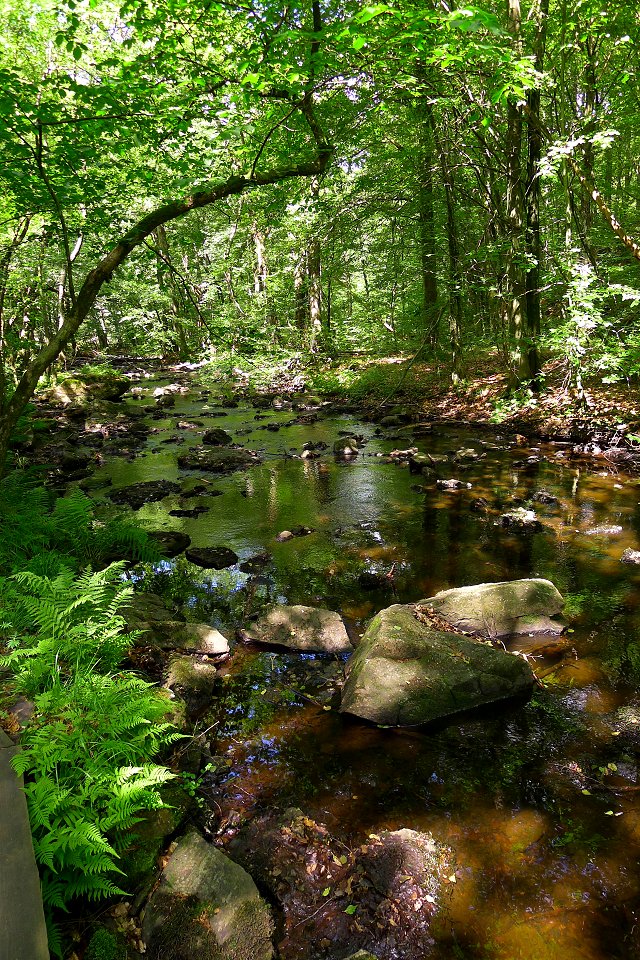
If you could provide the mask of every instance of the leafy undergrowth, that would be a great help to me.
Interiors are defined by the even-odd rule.
[[[89,558],[105,563],[96,541],[109,551],[109,538],[97,537],[89,502],[78,493],[54,502],[47,491],[16,475],[0,483],[0,521],[7,536],[0,544],[0,648],[4,706],[17,702],[30,704],[30,717],[20,737],[21,750],[13,765],[24,778],[34,849],[41,876],[52,954],[62,957],[63,947],[55,922],[56,914],[78,899],[95,900],[123,892],[128,883],[119,866],[119,854],[130,840],[129,831],[143,812],[165,806],[160,789],[174,775],[154,760],[178,735],[166,719],[171,704],[152,685],[122,666],[132,641],[119,610],[132,594],[131,587],[122,583],[123,563],[115,563],[96,573],[84,568]],[[13,735],[20,730],[8,709],[4,725]]]

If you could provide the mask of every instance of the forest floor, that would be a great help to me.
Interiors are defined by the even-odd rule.
[[[633,445],[640,430],[640,385],[626,382],[603,383],[601,377],[584,377],[581,397],[567,364],[560,359],[547,360],[543,369],[543,386],[539,393],[524,389],[510,390],[508,373],[495,371],[506,365],[496,349],[466,357],[464,378],[454,384],[448,365],[438,358],[415,362],[405,354],[383,358],[359,355],[350,355],[327,361],[292,354],[249,362],[237,357],[231,362],[214,362],[212,371],[225,372],[248,387],[272,393],[284,393],[306,388],[331,398],[353,402],[364,411],[374,414],[382,409],[404,406],[430,420],[462,422],[479,426],[494,425],[503,429],[554,439],[589,440],[600,437],[611,447],[624,437]]]

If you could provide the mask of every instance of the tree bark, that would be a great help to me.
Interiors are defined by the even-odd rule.
[[[527,333],[525,248],[524,227],[524,198],[521,155],[523,127],[522,105],[511,97],[507,106],[507,138],[506,143],[507,165],[506,204],[509,251],[506,278],[505,300],[508,331],[513,343],[512,353],[516,382],[523,382],[530,379],[528,352],[525,338]],[[521,54],[521,13],[519,0],[508,0],[508,16],[514,51]]]
[[[527,95],[527,135],[528,143],[526,209],[526,243],[527,255],[526,294],[526,312],[529,338],[528,351],[528,370],[533,390],[539,390],[540,363],[537,344],[541,328],[541,309],[540,294],[542,259],[543,254],[540,225],[541,188],[540,163],[542,156],[542,132],[540,120],[541,93],[539,87],[530,89]],[[534,45],[534,63],[536,71],[541,74],[544,68],[547,27],[549,12],[549,0],[540,0],[536,13],[536,35]]]

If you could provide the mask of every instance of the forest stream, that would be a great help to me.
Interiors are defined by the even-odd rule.
[[[203,486],[194,497],[174,493],[135,512],[148,529],[184,531],[195,547],[229,547],[240,563],[221,571],[202,570],[179,557],[146,570],[151,589],[181,602],[189,617],[215,625],[230,639],[267,602],[303,603],[340,612],[355,642],[375,612],[394,603],[413,602],[450,587],[528,577],[549,578],[564,596],[568,644],[532,649],[532,667],[545,679],[526,706],[484,712],[432,730],[382,729],[337,713],[344,661],[326,656],[277,652],[238,642],[220,672],[219,694],[198,719],[197,731],[205,731],[210,761],[202,782],[204,825],[230,851],[242,825],[295,806],[304,815],[309,841],[330,836],[346,872],[354,850],[385,830],[409,829],[431,833],[449,852],[438,896],[422,906],[429,920],[427,957],[493,960],[594,960],[639,957],[640,831],[638,748],[640,741],[640,568],[620,562],[625,549],[640,549],[639,481],[601,462],[571,459],[568,444],[532,445],[523,438],[435,425],[421,433],[410,426],[381,429],[333,406],[302,414],[286,404],[227,406],[193,379],[172,408],[149,415],[151,433],[133,458],[105,452],[90,491],[103,516],[115,511],[109,496],[115,489],[158,479]],[[360,935],[358,885],[315,875],[308,867],[304,897],[272,870],[272,899],[286,904],[276,939],[282,960],[344,955],[368,943]],[[234,443],[258,452],[263,460],[247,470],[220,476],[180,469],[176,459],[213,427],[228,431]],[[468,451],[443,474],[471,485],[449,491],[408,469],[406,461],[389,453],[411,447],[438,457]],[[534,506],[540,529],[524,532],[501,526],[500,515],[521,505]],[[359,438],[358,456],[340,460],[331,451],[341,435]],[[168,378],[143,380],[143,396],[125,400],[138,410]],[[383,960],[415,955],[393,940],[392,923]],[[241,572],[244,561],[267,552],[260,570]],[[304,444],[314,444],[316,459],[300,459]],[[197,516],[174,516],[169,511],[203,508]]]

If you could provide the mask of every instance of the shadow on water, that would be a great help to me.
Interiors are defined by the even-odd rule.
[[[194,419],[223,428],[249,448],[260,451],[265,462],[245,473],[209,478],[220,495],[174,496],[144,506],[137,514],[152,528],[187,532],[195,546],[230,546],[243,560],[267,550],[272,560],[256,577],[233,570],[210,574],[182,562],[167,564],[163,577],[199,616],[233,630],[261,601],[277,599],[328,606],[343,613],[357,634],[377,610],[394,602],[416,601],[446,587],[531,576],[549,577],[566,597],[572,649],[526,706],[460,719],[440,730],[383,731],[337,714],[342,662],[239,648],[220,676],[216,700],[201,727],[216,723],[211,748],[217,760],[208,778],[214,819],[218,824],[268,809],[296,806],[352,847],[364,842],[369,834],[404,827],[428,831],[454,851],[456,870],[442,912],[432,921],[433,957],[455,960],[565,960],[640,957],[638,914],[640,907],[640,773],[638,769],[640,656],[638,571],[619,562],[624,549],[640,547],[640,510],[636,480],[573,463],[563,447],[522,448],[503,438],[440,430],[414,444],[433,455],[472,447],[481,458],[446,468],[472,487],[450,493],[379,455],[411,443],[377,437],[373,427],[346,416],[325,416],[312,423],[298,423],[293,411],[213,410],[192,394],[178,399],[170,417],[153,421],[157,430],[137,460],[107,459],[100,472],[117,487],[152,479],[201,478],[178,468],[177,453],[198,442],[202,431],[184,431],[176,443],[176,421]],[[333,444],[340,431],[362,434],[366,442],[355,460],[339,463],[327,452],[314,461],[298,459],[304,442]],[[522,506],[534,507],[543,529],[524,535],[499,525],[500,513]],[[282,960],[316,956],[302,924]],[[198,503],[208,509],[197,517],[174,517],[168,511]],[[303,525],[314,532],[282,543],[275,535]],[[531,501],[541,489],[558,499],[545,503]]]

